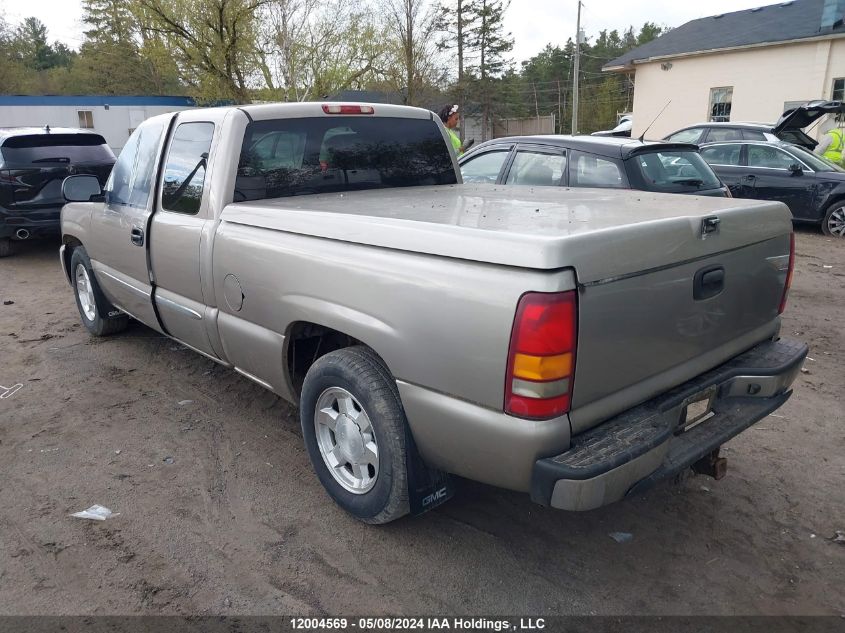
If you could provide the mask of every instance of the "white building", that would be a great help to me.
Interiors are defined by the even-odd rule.
[[[88,128],[102,135],[115,153],[119,153],[132,131],[145,119],[159,114],[196,107],[192,98],[177,96],[53,96],[0,95],[0,127],[36,126]]]
[[[635,82],[633,107],[634,121],[632,136],[637,137],[658,116],[648,133],[649,138],[661,138],[683,127],[707,121],[754,121],[774,123],[787,108],[816,99],[845,100],[845,0],[786,0],[777,4],[697,19],[671,30],[662,36],[630,51],[604,65],[603,71],[633,73]],[[809,133],[817,139],[833,122],[827,119]]]

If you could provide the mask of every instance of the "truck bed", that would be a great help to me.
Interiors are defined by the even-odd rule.
[[[778,306],[786,276],[792,216],[782,203],[656,194],[633,191],[456,185],[303,196],[229,205],[222,214],[223,222],[372,246],[558,274],[562,270],[574,271],[578,293],[578,354],[570,419],[573,432],[583,431],[617,413],[716,366],[756,344],[778,334]],[[710,269],[721,275],[720,287],[712,296],[696,297],[694,289]],[[718,229],[703,237],[702,219],[718,216]]]
[[[566,189],[464,184],[460,185],[376,190],[303,196],[231,204],[223,211],[222,221],[287,232],[420,253],[533,269],[550,270],[576,266],[581,284],[663,266],[737,248],[790,232],[790,216],[780,203],[601,189]],[[703,241],[700,234],[700,219],[715,214],[721,219],[720,234]]]

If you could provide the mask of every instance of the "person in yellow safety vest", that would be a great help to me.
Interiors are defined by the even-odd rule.
[[[843,162],[843,150],[845,150],[845,132],[843,132],[843,114],[836,115],[836,122],[837,126],[828,130],[815,149],[815,153],[823,157],[840,166],[845,166]]]
[[[445,105],[438,113],[441,120],[446,128],[450,138],[451,143],[454,148],[457,155],[460,156],[465,152],[460,139],[453,129],[458,126],[459,118],[458,113],[459,105]]]

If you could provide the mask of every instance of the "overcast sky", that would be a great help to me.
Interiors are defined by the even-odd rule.
[[[648,21],[671,26],[678,26],[689,20],[715,14],[751,8],[772,3],[765,0],[710,0],[706,2],[691,2],[687,0],[591,0],[582,7],[582,27],[589,38],[603,29],[624,29],[631,24],[637,27]],[[547,43],[562,44],[575,33],[577,0],[513,0],[505,18],[506,28],[511,31],[515,39],[514,58],[518,61],[528,59],[542,50]],[[57,39],[77,49],[82,39],[81,0],[0,0],[0,11],[9,22],[16,22],[28,16],[35,16],[47,26],[51,40]]]

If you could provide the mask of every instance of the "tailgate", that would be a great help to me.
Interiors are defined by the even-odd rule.
[[[573,432],[578,433],[718,365],[777,333],[779,326],[778,312],[789,263],[791,225],[786,209],[756,209],[757,216],[730,210],[718,212],[718,230],[703,236],[702,219],[678,218],[677,225],[652,226],[653,234],[630,230],[623,239],[627,251],[636,247],[631,234],[639,235],[639,249],[651,254],[649,269],[583,281],[576,266],[579,282],[579,333],[571,419]],[[618,259],[619,252],[607,249],[604,256],[610,260]],[[684,221],[688,230],[686,240],[679,238]]]

